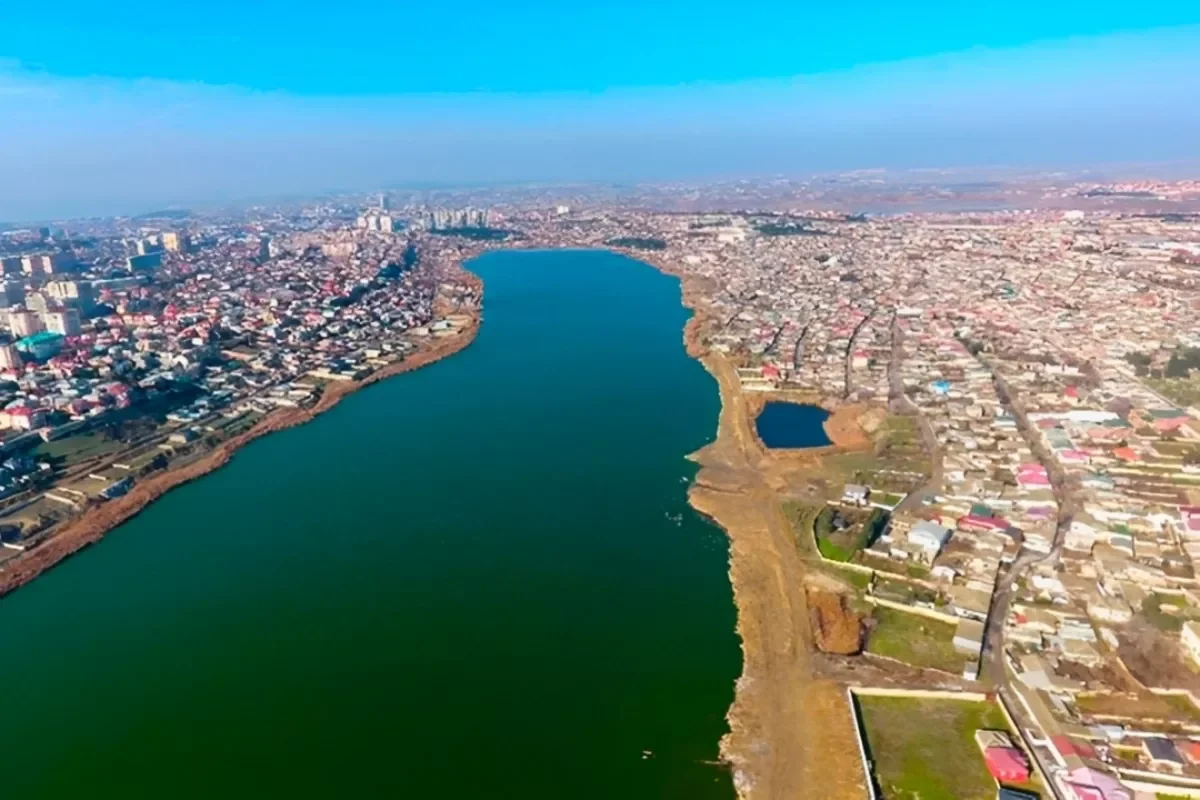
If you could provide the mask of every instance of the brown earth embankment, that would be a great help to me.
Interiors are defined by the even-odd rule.
[[[453,337],[432,340],[424,347],[403,360],[383,368],[360,381],[337,382],[329,384],[316,404],[308,409],[289,409],[273,412],[247,431],[221,443],[209,453],[195,461],[163,472],[137,482],[128,494],[90,509],[42,544],[8,563],[0,574],[0,598],[26,584],[65,559],[100,540],[110,531],[133,517],[170,490],[212,472],[227,463],[239,449],[267,434],[304,424],[337,405],[344,397],[360,389],[388,378],[423,367],[461,351],[473,342],[480,324],[479,312],[472,312],[472,321]]]
[[[838,684],[813,675],[814,634],[806,590],[805,569],[790,525],[782,510],[783,491],[801,475],[819,474],[823,448],[802,458],[776,455],[763,447],[753,428],[753,410],[729,361],[705,348],[704,335],[712,320],[706,303],[709,288],[662,258],[632,254],[681,280],[683,303],[694,312],[683,333],[688,353],[699,360],[718,382],[722,406],[715,441],[691,456],[701,467],[689,495],[692,506],[726,530],[730,544],[730,576],[737,612],[737,630],[742,642],[743,668],[727,718],[731,730],[721,741],[721,755],[733,768],[735,786],[741,800],[789,800],[808,797],[855,800],[865,795],[865,782],[845,693]],[[826,428],[836,452],[860,447],[869,439],[857,423],[865,409],[855,407],[835,408]]]

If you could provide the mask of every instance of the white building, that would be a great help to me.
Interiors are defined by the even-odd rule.
[[[863,485],[851,484],[846,484],[843,491],[842,502],[851,505],[861,506],[866,504],[870,493],[869,488]]]
[[[923,520],[912,527],[907,534],[907,541],[911,544],[917,546],[922,550],[927,561],[931,561],[935,558],[951,536],[952,530],[933,522]]]
[[[65,309],[61,311],[48,311],[43,316],[46,330],[66,336],[78,336],[81,332],[81,322],[79,312],[75,309]]]
[[[40,317],[36,313],[29,311],[17,311],[10,314],[9,321],[10,327],[14,336],[20,338],[29,336],[42,330],[42,325]]]
[[[1184,623],[1181,632],[1181,643],[1185,651],[1195,664],[1200,665],[1200,625],[1193,621],[1188,621]]]

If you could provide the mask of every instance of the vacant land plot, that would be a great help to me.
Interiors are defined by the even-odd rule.
[[[1190,406],[1200,403],[1200,379],[1190,378],[1146,378],[1145,383],[1167,399],[1182,406]]]
[[[66,467],[91,459],[114,454],[126,446],[122,442],[110,438],[98,431],[94,431],[69,436],[39,445],[35,453],[55,459],[62,459]]]
[[[1186,695],[1160,695],[1161,699],[1169,705],[1179,714],[1185,717],[1191,722],[1195,722],[1200,720],[1200,710],[1192,700]]]
[[[1200,615],[1195,608],[1189,606],[1185,598],[1177,596],[1159,593],[1152,593],[1145,598],[1141,606],[1142,615],[1149,623],[1159,630],[1178,633],[1181,629],[1184,623],[1190,619],[1194,620]]]
[[[922,444],[915,418],[895,415],[890,415],[875,433],[872,451],[834,454],[825,460],[825,471],[831,482],[868,484],[874,491],[882,494],[903,495],[917,487],[930,473],[930,459]]]
[[[905,495],[893,493],[872,494],[871,501],[888,507],[893,508],[903,501]]]
[[[907,581],[880,576],[875,583],[873,593],[880,598],[909,605],[916,603],[936,603],[938,594],[934,591]]]
[[[791,526],[798,547],[803,556],[814,556],[814,540],[813,536],[815,520],[825,506],[821,504],[794,502],[783,503],[783,510]]]
[[[937,669],[957,675],[961,673],[968,658],[954,650],[953,641],[956,626],[946,622],[880,606],[873,613],[873,624],[867,639],[867,652],[895,659],[916,667]]]
[[[915,417],[892,415],[885,420],[877,446],[877,455],[890,468],[900,470],[926,471],[928,467],[928,459],[924,451]]]
[[[1177,459],[1181,460],[1183,455],[1193,451],[1197,446],[1191,442],[1162,440],[1153,443],[1153,449],[1165,457]]]
[[[822,471],[831,484],[858,483],[870,483],[866,479],[872,476],[879,467],[879,463],[873,454],[868,452],[846,452],[832,454],[824,459],[822,466]]]
[[[975,731],[981,729],[1008,730],[1002,711],[993,703],[941,700],[860,696],[857,702],[864,728],[875,779],[885,800],[994,800],[997,788],[973,739]],[[1021,786],[1028,791],[1037,791],[1037,787]]]
[[[1167,720],[1184,723],[1194,723],[1200,720],[1200,710],[1184,695],[1157,695],[1144,692],[1134,695],[1122,693],[1112,694],[1078,695],[1075,700],[1076,706],[1081,714],[1102,717],[1112,717],[1142,720]]]
[[[74,510],[69,505],[56,502],[43,496],[29,504],[21,506],[19,510],[14,513],[0,516],[0,524],[19,526],[22,530],[22,538],[29,535],[34,531],[42,529],[65,518]]]

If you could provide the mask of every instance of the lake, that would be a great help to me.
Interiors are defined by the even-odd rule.
[[[259,439],[214,474],[174,491],[92,547],[0,602],[0,707],[5,796],[16,798],[281,796],[312,797],[733,798],[730,775],[714,761],[740,665],[725,536],[687,507],[686,490],[695,468],[683,457],[713,437],[720,404],[714,380],[684,352],[678,282],[630,259],[599,251],[493,252],[469,264],[485,281],[484,323],[475,344],[449,359],[362,390],[310,424]]]

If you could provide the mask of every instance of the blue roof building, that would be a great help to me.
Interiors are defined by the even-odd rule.
[[[61,351],[65,339],[61,334],[43,331],[21,339],[16,342],[16,349],[36,360],[42,360],[52,357]]]

